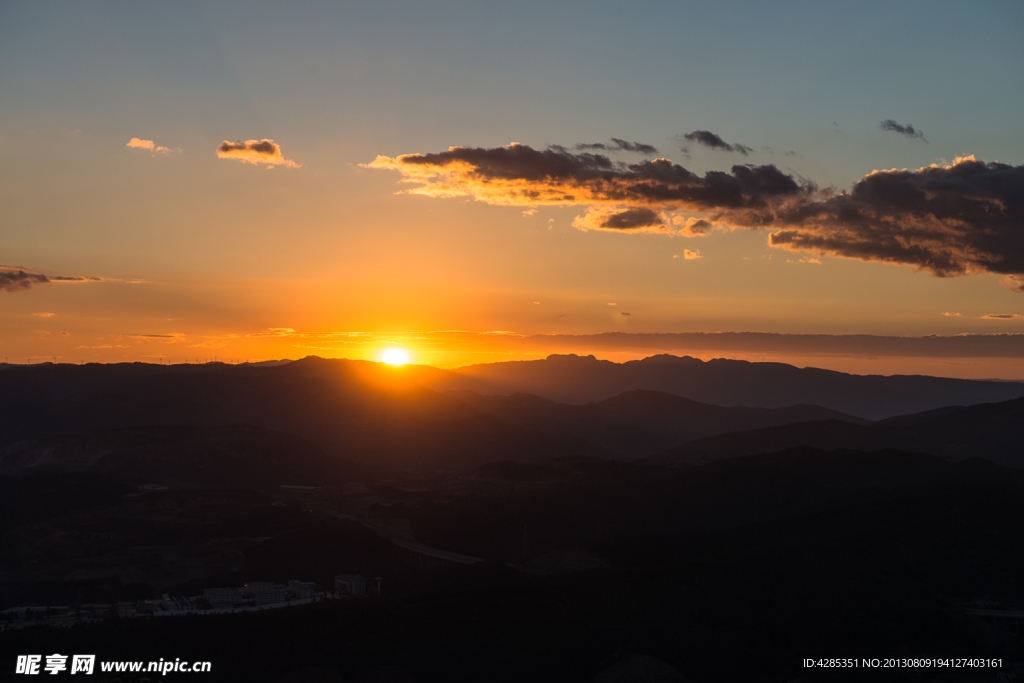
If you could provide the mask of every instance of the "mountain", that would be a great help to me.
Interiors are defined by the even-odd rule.
[[[779,363],[757,363],[725,359],[707,361],[665,354],[619,364],[589,356],[553,355],[544,360],[504,362],[469,366],[423,378],[431,388],[447,391],[467,390],[482,394],[533,394],[554,401],[581,404],[605,400],[628,391],[641,390],[659,391],[714,405],[777,408],[798,405],[814,405],[872,420],[925,411],[952,405],[970,405],[1024,397],[1024,383],[965,380],[922,376],[855,375],[814,368],[801,368]]]
[[[663,457],[695,461],[715,460],[759,453],[769,453],[799,446],[827,449],[850,448],[868,451],[891,448],[931,454],[949,460],[983,458],[1009,467],[1024,468],[1024,451],[1021,447],[1021,427],[1024,423],[1024,398],[1009,401],[962,407],[951,407],[915,414],[900,416],[874,423],[860,425],[838,420],[807,422],[727,434],[696,440],[666,452]]]
[[[48,476],[88,472],[117,481],[138,485],[157,484],[175,487],[276,489],[281,485],[320,486],[341,483],[354,475],[366,475],[366,468],[328,455],[314,444],[299,438],[252,426],[237,425],[225,427],[194,427],[168,426],[135,428],[20,442],[0,453],[0,476]]]
[[[484,396],[467,391],[449,393],[479,411],[521,428],[564,434],[592,443],[622,456],[646,457],[692,440],[724,433],[817,420],[841,420],[861,425],[868,421],[843,413],[809,405],[774,408],[720,407],[657,391],[637,390],[623,393],[610,399],[584,405],[562,404],[530,394],[515,394],[511,396]]]
[[[274,367],[254,367],[217,364],[164,366],[145,364],[16,366],[0,371],[0,451],[22,441],[157,426],[222,427],[232,425],[249,425],[306,439],[335,458],[387,467],[408,468],[460,467],[495,459],[573,454],[606,457],[611,454],[574,438],[524,430],[478,412],[458,400],[420,386],[419,375],[440,372],[429,368],[392,368],[375,363],[310,358]]]
[[[690,444],[688,452],[670,456],[686,458],[777,450],[798,444],[828,448],[898,448],[957,458],[977,455],[1014,463],[1012,429],[1016,415],[1002,419],[983,406],[940,410],[866,425],[863,415],[887,414],[905,404],[936,409],[953,397],[970,402],[990,394],[1021,394],[1022,384],[916,377],[865,377],[770,363],[711,361],[662,356],[621,364],[574,356],[555,356],[543,361],[502,363],[450,371],[423,366],[394,367],[364,361],[307,359],[271,366],[208,364],[166,366],[146,364],[10,366],[0,371],[0,454],[22,442],[154,427],[218,428],[244,425],[302,439],[339,461],[402,469],[465,468],[501,459],[543,459],[558,456],[645,457]],[[532,382],[575,398],[634,385],[655,385],[659,388],[631,388],[583,405],[562,403],[540,395],[485,396]],[[750,436],[726,434],[768,429]]]

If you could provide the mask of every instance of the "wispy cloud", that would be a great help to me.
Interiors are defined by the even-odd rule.
[[[297,168],[302,165],[283,156],[280,146],[270,139],[263,139],[231,142],[225,139],[218,147],[217,152],[218,158],[235,160],[256,165],[262,164],[269,167],[276,166],[283,166],[291,168]]]
[[[168,154],[174,151],[181,151],[179,150],[173,150],[167,147],[156,145],[154,141],[134,137],[129,140],[126,146],[130,148],[137,149],[146,150],[154,154]]]
[[[15,271],[0,271],[0,289],[9,292],[15,292],[27,290],[35,285],[49,283],[51,280],[44,275],[39,273],[27,273],[23,270]]]
[[[594,150],[614,152],[621,151],[652,155],[658,153],[657,148],[649,144],[637,142],[632,142],[612,137],[610,143],[590,143],[576,144],[575,150]],[[559,146],[553,146],[554,149],[563,150],[566,148]]]
[[[902,125],[892,119],[886,119],[879,124],[882,130],[894,132],[912,138],[919,139],[927,143],[927,139],[922,131],[915,128],[912,124]]]
[[[0,290],[11,292],[25,291],[39,284],[68,283],[117,282],[131,284],[140,284],[146,282],[142,280],[129,280],[117,278],[88,277],[84,276],[50,276],[37,272],[28,272],[24,269],[20,268],[16,270],[0,270]],[[9,268],[11,267],[0,265],[0,268]]]
[[[710,131],[704,130],[696,130],[681,136],[684,143],[682,150],[685,154],[689,152],[689,147],[686,143],[694,143],[714,150],[739,153],[746,156],[753,151],[753,148],[737,143],[728,143],[720,136]]]

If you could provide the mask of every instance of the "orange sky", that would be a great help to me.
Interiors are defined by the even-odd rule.
[[[243,360],[321,356],[377,359],[386,347],[406,347],[416,362],[453,366],[574,351],[619,360],[666,352],[776,360],[858,372],[919,372],[968,377],[1023,378],[1022,350],[995,357],[932,357],[737,348],[663,348],[537,340],[536,335],[715,332],[900,336],[1024,333],[1015,196],[1024,150],[1024,90],[1005,87],[1021,78],[1020,9],[935,8],[929,32],[902,31],[897,45],[886,22],[917,24],[913,10],[888,8],[868,21],[851,8],[750,9],[740,17],[719,6],[602,13],[545,7],[546,24],[497,8],[438,14],[412,4],[392,9],[324,7],[301,13],[269,8],[258,16],[224,5],[89,7],[71,4],[0,9],[0,206],[0,355],[12,362]],[[966,202],[931,201],[955,174],[967,179]],[[892,208],[892,198],[920,191],[927,208]],[[616,50],[624,34],[641,36],[650,50]],[[978,37],[970,50],[951,50],[968,28]],[[700,26],[732,25],[727,42]],[[970,173],[955,162],[974,154],[979,161]],[[853,204],[858,221],[837,220]]]

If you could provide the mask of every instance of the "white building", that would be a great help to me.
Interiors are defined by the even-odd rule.
[[[343,574],[339,574],[335,576],[335,590],[353,595],[362,595],[366,594],[366,579],[359,575]]]

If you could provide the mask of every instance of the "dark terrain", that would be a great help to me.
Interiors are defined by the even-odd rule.
[[[581,406],[535,397],[430,390],[444,371],[311,359],[279,366],[45,366],[0,368],[0,609],[28,605],[100,605],[264,580],[304,579],[328,586],[338,571],[382,578],[382,595],[256,613],[129,619],[111,617],[67,628],[19,627],[0,636],[5,662],[22,653],[94,652],[104,659],[153,660],[170,657],[213,661],[213,675],[168,674],[168,680],[265,681],[573,681],[605,683],[638,681],[1012,680],[1024,652],[1011,620],[998,624],[967,612],[966,603],[1020,609],[1024,595],[1024,460],[1017,455],[1024,398],[872,421],[805,403],[772,408],[708,404],[645,387]],[[1003,669],[870,672],[803,669],[804,657],[926,657],[1002,657]],[[483,560],[475,564],[420,568],[391,540],[397,538]],[[962,403],[989,390],[976,387],[959,395]]]

